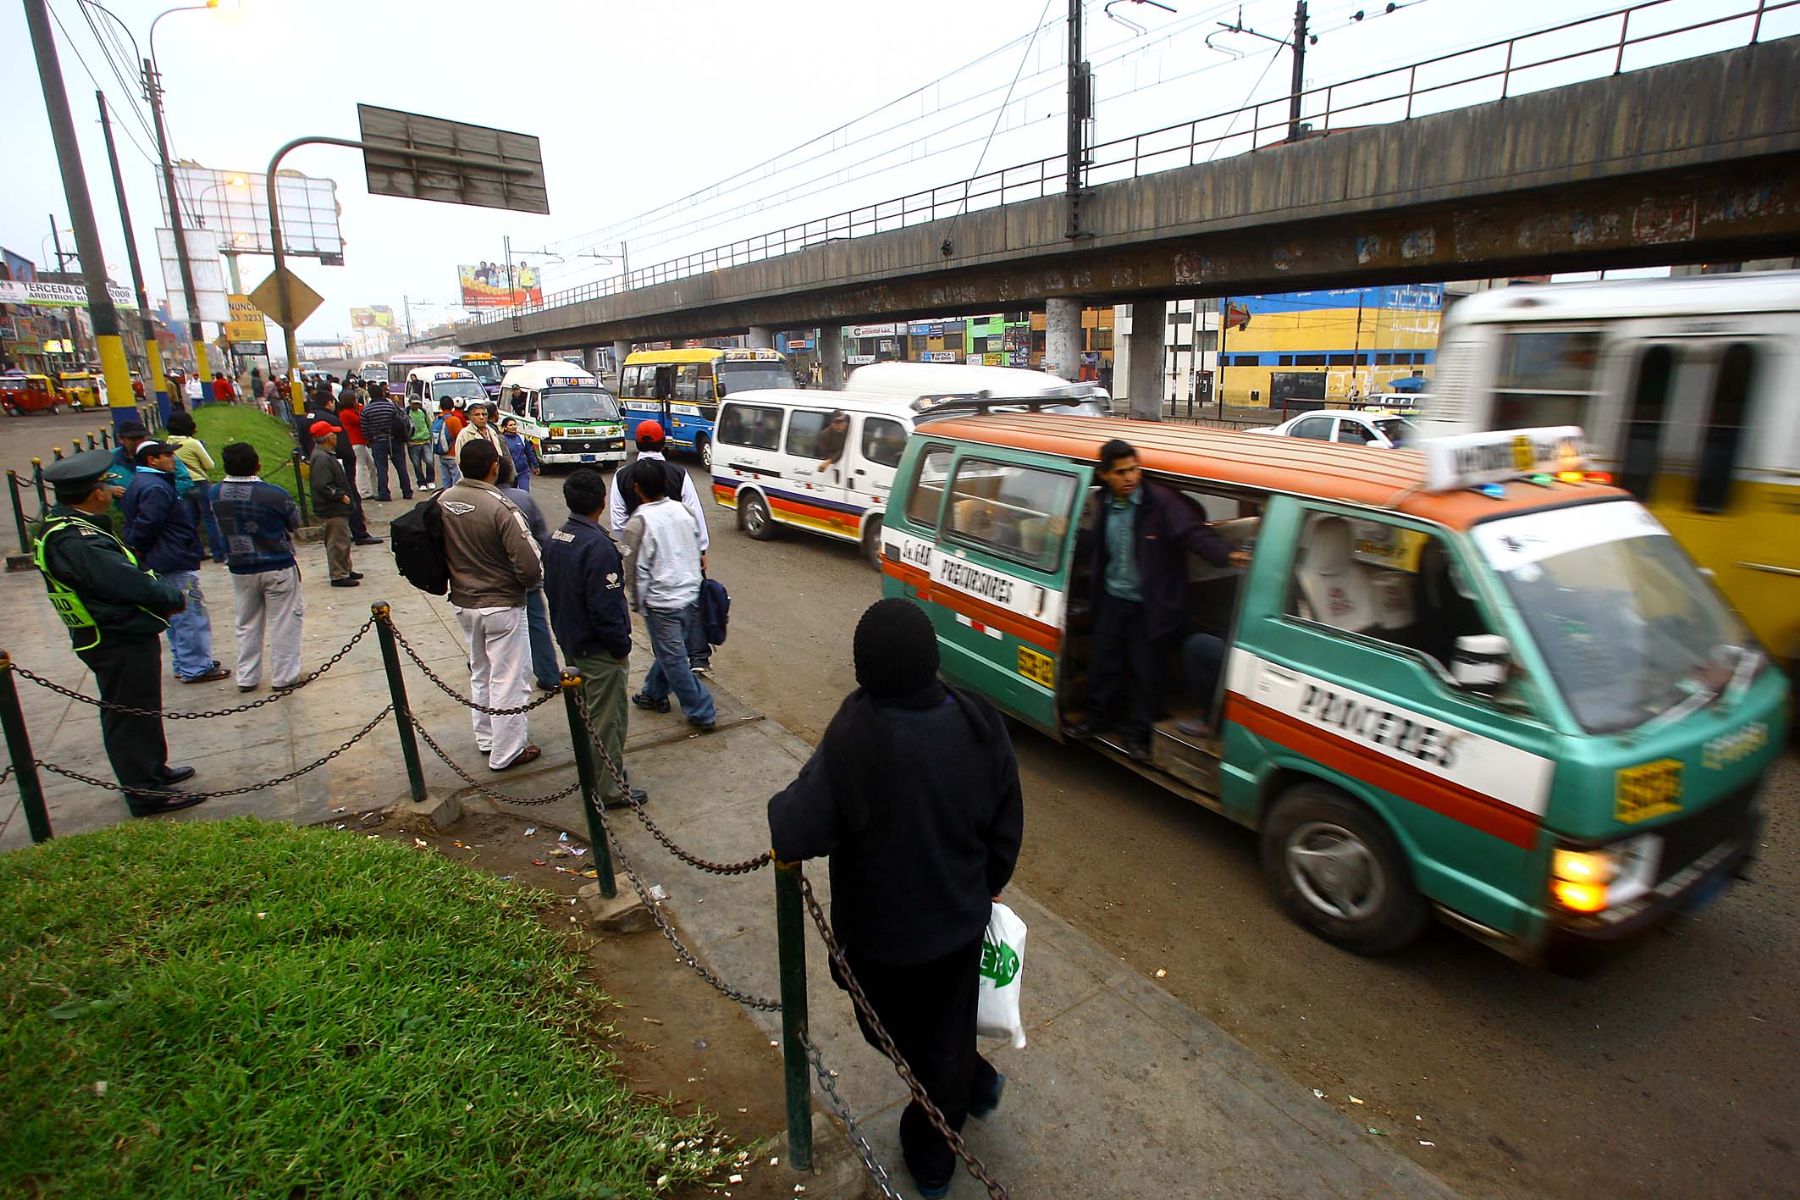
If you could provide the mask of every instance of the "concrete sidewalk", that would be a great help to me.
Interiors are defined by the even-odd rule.
[[[1449,1197],[1449,1190],[1070,926],[1015,889],[1006,897],[1031,928],[1023,980],[1029,1048],[983,1045],[1009,1082],[1002,1110],[966,1129],[970,1144],[1015,1196]],[[627,753],[634,782],[651,790],[651,814],[688,850],[714,860],[746,859],[767,847],[766,801],[795,774],[811,748],[716,685],[721,731],[696,737],[677,712],[662,717],[633,710]],[[198,766],[197,788],[228,788],[285,774],[338,747],[389,701],[377,643],[372,632],[325,676],[289,698],[240,715],[164,722],[173,759]],[[700,873],[670,858],[627,812],[610,816],[647,883],[662,883],[684,938],[719,976],[755,994],[777,995],[772,872],[726,878]],[[447,601],[422,595],[397,577],[386,545],[356,549],[356,566],[368,576],[359,589],[328,588],[319,545],[300,546],[306,603],[304,662],[309,671],[340,647],[368,616],[372,600],[391,602],[399,629],[452,688],[468,690],[463,640]],[[207,803],[164,820],[207,820],[244,814],[304,823],[346,820],[401,798],[407,786],[391,717],[340,757],[289,784]],[[889,1064],[861,1040],[847,998],[829,981],[823,947],[813,935],[808,948],[811,1033],[901,1190],[912,1195],[895,1140],[906,1093]],[[488,787],[516,795],[549,794],[573,779],[566,718],[560,699],[533,712],[530,727],[545,756],[521,772],[489,772],[474,747],[467,712],[403,660],[411,707],[450,755]],[[86,695],[95,691],[32,571],[0,575],[0,596],[12,618],[2,644],[19,664]],[[95,708],[17,681],[36,757],[109,780]],[[53,827],[64,836],[128,819],[119,793],[43,775]],[[228,708],[269,694],[240,695],[231,682],[185,686],[168,680],[164,707],[187,711]],[[216,658],[234,663],[230,590],[225,569],[208,565],[201,575],[213,613]],[[0,788],[0,851],[29,844],[14,787]],[[467,808],[488,805],[421,746],[428,784],[437,794],[459,793]],[[579,800],[516,811],[586,838]],[[779,1017],[752,1013],[771,1039],[779,1037]],[[821,863],[808,872],[822,900],[829,898]],[[649,665],[643,644],[634,653],[633,680]],[[962,1178],[951,1194],[972,1198],[980,1186]],[[393,504],[369,515],[388,519],[401,509]]]

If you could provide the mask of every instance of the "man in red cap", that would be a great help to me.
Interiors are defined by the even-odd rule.
[[[666,434],[662,425],[654,420],[643,420],[636,428],[635,439],[639,460],[649,459],[662,462],[667,484],[667,498],[680,502],[697,525],[702,573],[706,570],[709,535],[703,510],[696,489],[691,484],[685,471],[665,458]],[[609,528],[616,541],[622,538],[624,526],[641,502],[626,478],[628,472],[622,467],[615,471],[609,506]],[[691,629],[688,644],[690,667],[697,674],[710,675],[711,648],[701,622],[695,621]]]
[[[310,491],[314,512],[321,525],[326,548],[331,587],[357,587],[362,577],[352,569],[349,521],[353,504],[348,475],[336,452],[337,439],[340,435],[337,426],[322,420],[311,425],[309,432],[315,443],[310,461],[311,475]]]

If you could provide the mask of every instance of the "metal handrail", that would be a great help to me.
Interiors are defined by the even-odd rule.
[[[1629,6],[1301,91],[1301,126],[1319,125],[1302,137],[1322,137],[1348,130],[1340,123],[1346,114],[1405,102],[1403,121],[1414,119],[1417,99],[1451,89],[1500,80],[1499,101],[1512,97],[1514,79],[1522,73],[1610,53],[1610,74],[1622,74],[1626,49],[1733,22],[1752,21],[1748,45],[1759,43],[1767,15],[1800,6],[1800,0],[1745,0],[1748,7],[1665,30],[1631,35],[1632,16],[1684,0],[1642,0]],[[1061,193],[1066,183],[1066,157],[1054,154],[749,237],[546,296],[538,303],[491,310],[465,324],[483,325],[771,258],[826,244],[905,228],[976,210]],[[1101,143],[1092,148],[1086,174],[1091,185],[1095,175],[1129,166],[1131,178],[1212,160],[1227,143],[1246,143],[1249,153],[1289,141],[1291,93],[1278,97]],[[1520,44],[1615,20],[1620,23],[1617,37],[1589,48],[1518,62]],[[1418,86],[1420,70],[1505,48],[1504,62],[1497,68]],[[1404,74],[1405,88],[1345,105],[1338,102],[1340,92]],[[1202,127],[1224,121],[1223,132],[1202,134]],[[1251,127],[1238,130],[1238,119],[1250,114]],[[1306,105],[1322,100],[1322,105],[1309,114]],[[1281,136],[1265,141],[1263,135],[1277,130]],[[1186,139],[1157,144],[1185,132]]]

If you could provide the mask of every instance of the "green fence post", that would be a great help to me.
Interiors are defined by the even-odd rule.
[[[28,535],[26,521],[20,496],[21,485],[16,470],[8,469],[7,474],[8,487],[21,555],[32,554],[31,542]]]
[[[39,514],[40,520],[47,512],[49,507],[41,460],[38,456],[31,459],[33,466],[33,481],[39,500]]]
[[[100,440],[101,448],[112,449],[112,444],[111,433],[109,429],[103,428],[100,433]]]
[[[561,672],[561,686],[565,702],[592,854],[601,896],[612,900],[618,893],[603,819],[593,745],[587,731],[587,722],[583,714],[582,676],[567,667]]]
[[[400,664],[398,648],[393,631],[391,609],[386,601],[376,601],[370,607],[375,621],[412,800],[416,803],[424,804],[427,798],[417,744]]]
[[[34,843],[42,843],[53,836],[35,760],[13,678],[13,663],[8,653],[0,649],[0,721],[14,768],[14,778],[26,816],[30,835]]]
[[[303,459],[300,451],[297,447],[292,453],[292,463],[296,479],[296,499],[300,512],[302,524],[309,524],[308,503],[307,498],[308,488],[302,467]]]
[[[777,861],[774,865],[782,1022],[789,1165],[800,1172],[812,1170],[811,1085],[803,1038],[808,1026],[805,937],[801,891],[801,865]]]

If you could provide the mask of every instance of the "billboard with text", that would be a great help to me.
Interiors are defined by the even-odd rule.
[[[536,268],[528,262],[522,261],[512,266],[510,287],[508,280],[508,268],[506,263],[459,264],[458,271],[462,307],[470,309],[502,308],[544,302],[541,279]]]

